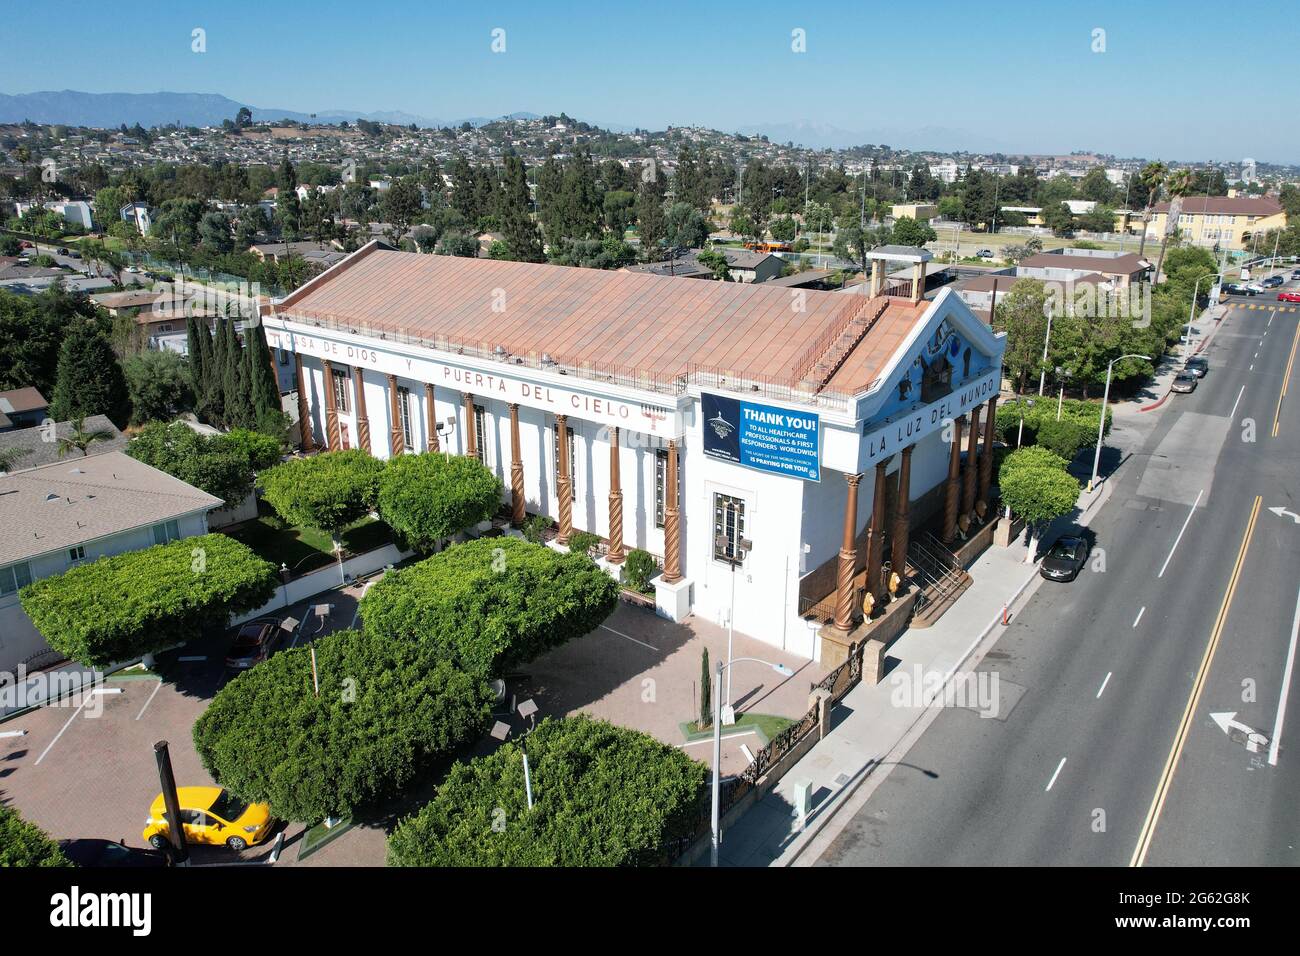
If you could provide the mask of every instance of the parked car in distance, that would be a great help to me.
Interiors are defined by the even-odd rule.
[[[1250,286],[1237,283],[1227,283],[1222,285],[1221,290],[1224,294],[1235,295],[1253,296],[1259,293],[1250,289]]]
[[[1294,269],[1289,277],[1293,280],[1300,280],[1300,269]]]
[[[284,632],[275,618],[260,618],[241,625],[235,634],[231,647],[226,656],[225,665],[228,670],[246,670],[267,659],[277,648],[281,642]]]
[[[1040,575],[1047,580],[1072,582],[1079,574],[1087,558],[1090,548],[1088,540],[1081,535],[1067,535],[1060,538],[1054,543],[1040,564]]]
[[[19,245],[21,249],[29,249],[34,248],[33,243],[27,240],[20,240]]]
[[[1203,378],[1208,371],[1209,366],[1208,360],[1203,357],[1191,357],[1185,363],[1185,370],[1190,371],[1199,378]]]
[[[992,258],[994,254],[991,249],[981,249],[976,252],[976,257],[987,258]]]
[[[272,828],[273,820],[266,804],[248,804],[218,786],[185,786],[177,788],[177,795],[186,841],[195,844],[224,845],[238,852],[264,841]],[[164,795],[159,793],[151,805],[142,838],[156,849],[165,849],[169,842],[168,823]]]
[[[1178,372],[1175,377],[1171,386],[1171,391],[1185,394],[1194,391],[1198,383],[1198,376],[1192,371],[1183,370]]]
[[[1286,281],[1284,277],[1280,275],[1273,275],[1262,280],[1261,285],[1265,288],[1274,288],[1282,286]]]
[[[1254,282],[1250,282],[1244,286],[1248,290],[1248,294],[1256,295],[1261,294],[1265,291],[1264,286]]]
[[[65,247],[61,247],[57,249],[57,255],[68,256],[70,251]]]
[[[165,850],[130,847],[124,844],[103,839],[86,838],[61,841],[60,847],[65,856],[76,866],[93,868],[108,867],[146,868],[153,867],[166,867],[170,865],[170,858]]]
[[[1300,302],[1300,292],[1296,291],[1282,291],[1277,294],[1277,298],[1279,301],[1290,302]]]

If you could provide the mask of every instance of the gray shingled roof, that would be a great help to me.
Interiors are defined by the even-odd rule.
[[[11,471],[16,472],[62,461],[69,461],[83,457],[74,449],[62,458],[59,454],[58,438],[68,437],[73,431],[71,422],[56,423],[53,440],[45,441],[44,430],[40,425],[0,433],[0,451],[19,449],[26,451],[12,463]],[[114,451],[123,451],[128,441],[105,415],[86,416],[83,427],[86,431],[108,430],[114,437],[88,446],[87,453],[92,456]]]
[[[84,458],[69,458],[56,463],[0,477],[0,526],[6,530],[0,538],[0,565],[26,559],[103,537],[221,506],[222,500],[117,451]]]

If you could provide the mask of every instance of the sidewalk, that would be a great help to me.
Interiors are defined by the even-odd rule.
[[[888,650],[889,673],[878,685],[858,684],[832,711],[828,734],[731,828],[725,831],[719,861],[728,866],[812,865],[892,767],[940,711],[922,701],[896,703],[897,690],[890,676],[923,674],[926,688],[942,680],[934,699],[958,669],[973,670],[1000,635],[1004,602],[1014,615],[1016,603],[1029,597],[1041,583],[1037,563],[1026,563],[1026,546],[1023,537],[1008,548],[992,546],[969,568],[975,582],[931,628],[907,630]],[[1109,496],[1110,483],[1104,481],[1094,493],[1082,492],[1075,513],[1060,520],[1043,538],[1051,541],[1061,525],[1086,524]],[[807,783],[813,807],[801,832],[793,815],[795,787]]]

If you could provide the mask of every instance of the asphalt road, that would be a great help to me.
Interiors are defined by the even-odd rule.
[[[1300,524],[1267,509],[1280,506],[1300,514],[1300,391],[1282,403],[1277,437],[1272,432],[1300,313],[1272,314],[1276,301],[1254,301],[1269,308],[1249,310],[1233,299],[1207,353],[1212,370],[1191,395],[1173,395],[1154,428],[1114,472],[1112,498],[1090,524],[1098,539],[1094,562],[1073,584],[1044,583],[977,669],[997,673],[1001,708],[997,718],[980,718],[973,709],[945,709],[842,830],[818,865],[1130,865],[1300,864],[1300,815],[1294,811],[1300,786],[1300,747],[1286,748],[1300,726],[1284,728],[1275,766],[1269,763],[1300,586]],[[1269,739],[1248,749],[1246,731],[1225,732],[1210,714],[1223,714]],[[1294,722],[1300,679],[1292,670],[1288,694]]]

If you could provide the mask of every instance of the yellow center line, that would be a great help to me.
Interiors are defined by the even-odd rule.
[[[1153,800],[1142,828],[1130,864],[1133,868],[1142,866],[1149,850],[1157,823],[1170,789],[1173,777],[1188,735],[1194,714],[1198,706],[1207,676],[1222,634],[1262,503],[1262,497],[1256,496],[1227,589],[1198,671],[1172,747],[1165,763]]]
[[[1284,398],[1286,397],[1288,384],[1296,356],[1297,347],[1300,343],[1300,323],[1297,323],[1296,333],[1293,339],[1293,343],[1283,380],[1275,414],[1271,437],[1278,437],[1280,424],[1280,414]]]

